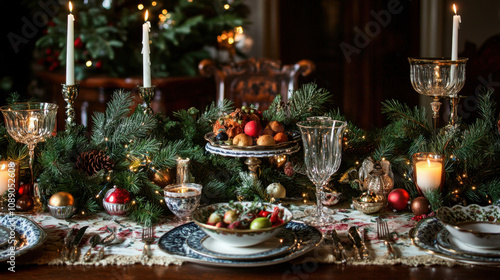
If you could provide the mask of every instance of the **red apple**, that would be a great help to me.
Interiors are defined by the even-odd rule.
[[[252,137],[258,137],[260,133],[261,128],[258,122],[256,121],[250,121],[245,125],[244,130],[245,134]]]

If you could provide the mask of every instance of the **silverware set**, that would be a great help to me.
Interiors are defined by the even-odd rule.
[[[351,226],[348,231],[348,237],[353,246],[353,251],[350,257],[341,242],[337,232],[335,229],[325,232],[325,242],[333,244],[333,251],[332,253],[336,260],[342,263],[346,263],[349,260],[354,260],[358,261],[370,259],[370,253],[364,241],[364,239],[357,226]],[[379,240],[383,240],[387,248],[387,257],[390,259],[394,259],[398,258],[397,253],[391,243],[395,243],[389,230],[387,222],[380,217],[376,219],[377,225],[377,237]]]
[[[78,247],[83,237],[86,230],[87,230],[88,226],[86,226],[79,229],[73,228],[69,230],[64,239],[63,247],[61,251],[61,258],[63,261],[67,261],[74,262],[77,260],[79,252]]]
[[[88,227],[88,225],[79,229],[73,228],[68,231],[65,237],[63,242],[63,246],[61,250],[61,260],[66,261],[74,262],[78,259],[79,253],[79,245]],[[101,239],[101,238],[97,233],[90,238],[89,242],[91,246],[85,254],[83,259],[87,262],[91,260],[92,255],[92,251],[97,245],[102,245],[94,261],[100,261],[104,256],[104,248],[110,244],[115,240],[116,235],[114,231],[108,228],[107,229],[110,233],[109,235]]]

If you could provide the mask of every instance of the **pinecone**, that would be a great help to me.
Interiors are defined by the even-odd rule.
[[[90,176],[95,174],[101,170],[109,171],[113,167],[113,163],[109,157],[102,151],[93,150],[84,152],[77,158],[76,167],[81,170],[85,172]]]

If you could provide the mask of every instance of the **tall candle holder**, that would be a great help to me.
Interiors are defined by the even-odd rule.
[[[33,187],[34,185],[33,163],[34,155],[34,150],[37,143],[45,141],[46,138],[51,137],[55,126],[58,105],[49,103],[29,102],[27,103],[19,103],[1,107],[0,109],[4,116],[6,129],[11,137],[18,142],[26,144],[29,150],[29,163],[31,174],[31,181]],[[31,188],[30,195],[34,203],[34,211],[41,211],[40,197],[40,193],[33,188]]]
[[[410,77],[413,88],[420,94],[432,97],[431,105],[433,113],[433,119],[434,129],[438,129],[439,113],[441,105],[440,99],[444,97],[452,98],[452,112],[450,125],[455,125],[457,121],[458,93],[463,87],[465,82],[465,66],[468,58],[461,58],[454,60],[431,58],[409,58],[410,68]]]
[[[151,87],[139,87],[139,96],[144,100],[145,104],[144,109],[145,107],[145,113],[148,114],[153,114],[153,111],[151,107],[151,103],[154,97],[155,93],[155,87],[153,86]]]
[[[444,155],[426,152],[419,153],[412,154],[413,179],[417,188],[418,192],[422,195],[426,196],[426,193],[431,192],[435,190],[441,191],[443,187],[445,179],[444,161],[445,157]]]
[[[66,104],[66,131],[68,131],[72,129],[76,124],[75,117],[74,102],[76,99],[78,95],[79,91],[79,85],[70,85],[62,84],[62,91],[63,99],[65,100]]]

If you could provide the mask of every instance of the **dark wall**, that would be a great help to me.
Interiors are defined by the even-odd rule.
[[[399,0],[366,1],[360,0],[281,0],[280,5],[280,53],[283,63],[292,63],[305,58],[313,60],[317,66],[316,74],[311,79],[334,94],[334,107],[339,107],[349,120],[366,129],[380,127],[386,122],[380,111],[380,103],[387,99],[397,99],[412,106],[418,104],[418,95],[410,85],[408,57],[419,55],[419,1]]]

